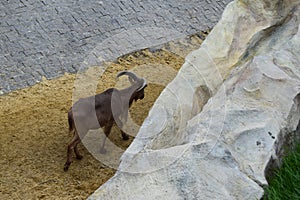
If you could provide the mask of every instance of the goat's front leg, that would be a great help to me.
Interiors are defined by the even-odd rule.
[[[111,129],[113,125],[113,123],[110,123],[104,126],[104,132],[105,134],[102,144],[100,151],[101,155],[102,154],[106,153],[106,151],[104,147],[105,145],[106,139],[109,135],[111,131]]]
[[[129,135],[125,133],[125,132],[121,130],[121,132],[123,140],[128,140],[129,139]]]
[[[117,124],[121,132],[123,140],[128,140],[129,139],[129,135],[125,133],[122,129],[123,127],[123,123],[121,119],[120,121],[119,117],[117,120],[116,118]],[[125,122],[127,121],[127,115],[123,117]]]

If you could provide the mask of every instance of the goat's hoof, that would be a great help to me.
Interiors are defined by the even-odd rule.
[[[76,155],[76,159],[79,160],[80,160],[84,157],[81,155]]]
[[[129,135],[125,134],[122,134],[123,141],[124,140],[129,140]]]
[[[64,166],[64,171],[67,172],[69,168],[70,164],[68,163],[67,162]]]
[[[100,148],[100,153],[103,154],[105,154],[107,152],[106,149],[102,148],[101,150]]]

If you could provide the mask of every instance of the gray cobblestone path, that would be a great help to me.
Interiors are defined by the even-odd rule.
[[[171,40],[183,37],[213,27],[220,17],[224,8],[232,0],[101,0],[1,0],[0,5],[0,93],[6,93],[13,90],[33,85],[41,80],[42,75],[50,79],[60,76],[66,72],[75,73],[83,66],[99,63],[99,57],[104,60],[110,60],[127,53],[137,50],[165,43]]]

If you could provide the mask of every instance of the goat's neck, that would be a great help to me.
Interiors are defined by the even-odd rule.
[[[129,106],[130,108],[132,104],[134,99],[132,94],[129,101]]]
[[[136,91],[137,87],[134,85],[131,86],[122,90],[122,95],[123,93],[122,97],[124,101],[124,102],[128,102],[129,108],[132,104],[134,99],[134,92]]]

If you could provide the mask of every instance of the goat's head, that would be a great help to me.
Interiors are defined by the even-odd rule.
[[[128,71],[122,71],[117,74],[117,78],[123,75],[128,75],[128,78],[131,84],[131,87],[135,89],[134,90],[132,94],[132,100],[138,101],[137,100],[139,99],[143,99],[144,97],[144,88],[147,87],[147,83],[146,79],[138,77],[135,73]]]

